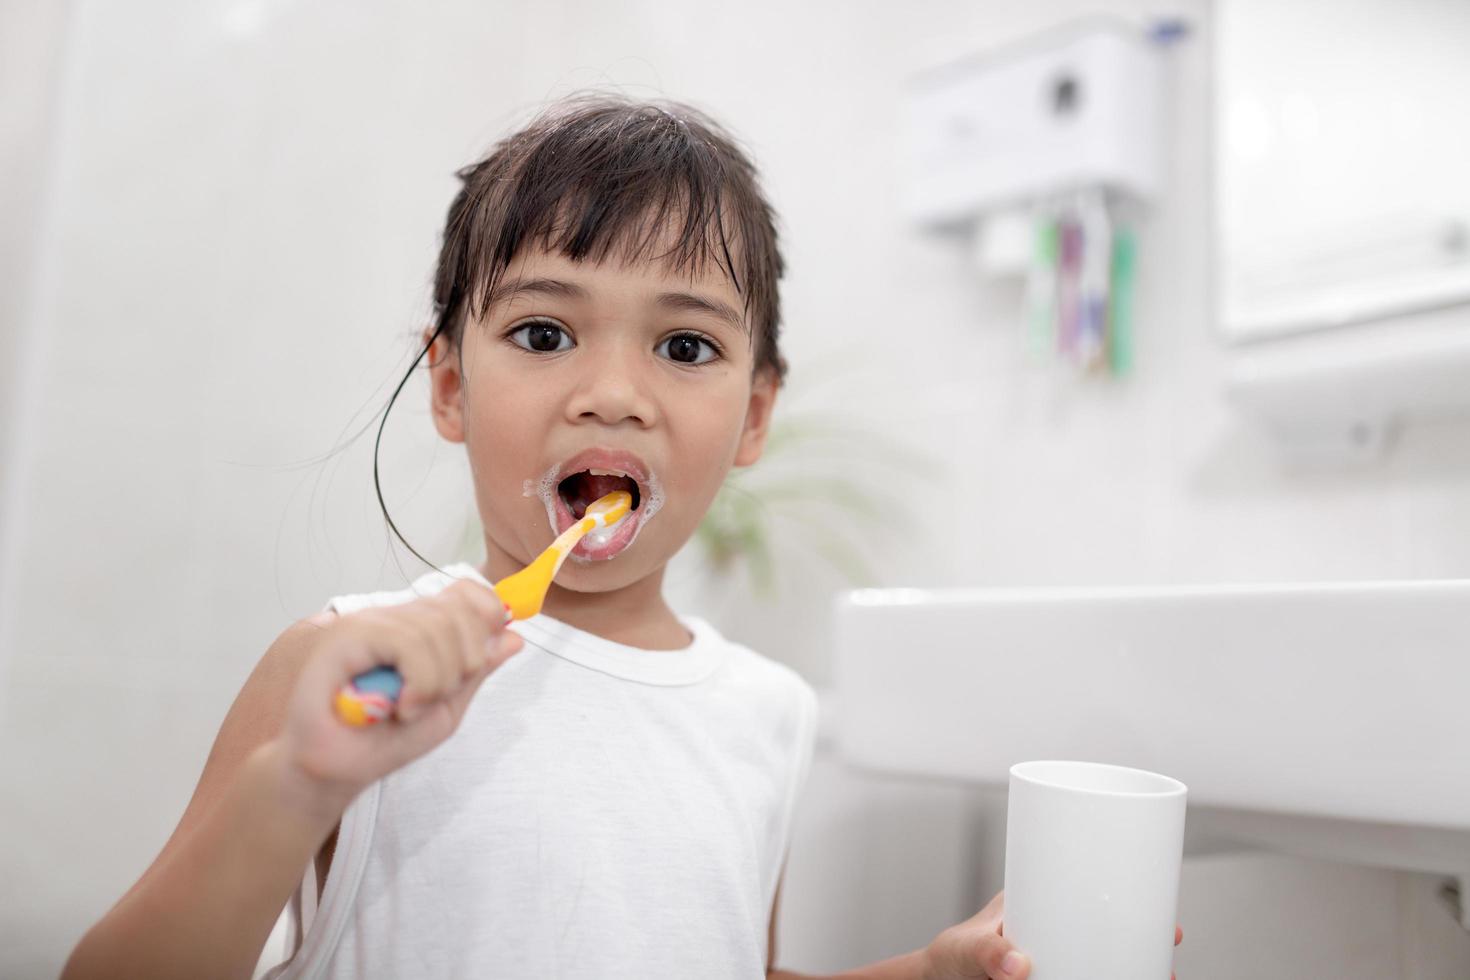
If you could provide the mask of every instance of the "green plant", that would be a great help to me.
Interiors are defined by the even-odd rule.
[[[695,534],[695,541],[714,571],[730,576],[743,562],[754,593],[768,596],[776,586],[782,550],[806,548],[840,573],[853,585],[868,585],[876,581],[869,553],[885,537],[908,525],[908,516],[898,496],[880,489],[917,470],[929,469],[929,461],[848,417],[809,412],[780,416],[774,421],[761,462],[746,470],[732,470]]]

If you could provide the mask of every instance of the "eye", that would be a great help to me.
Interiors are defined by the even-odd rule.
[[[526,350],[539,353],[559,352],[571,349],[574,345],[568,332],[560,325],[547,321],[535,321],[518,327],[509,333],[508,337],[516,345]]]
[[[660,342],[655,351],[677,363],[694,365],[706,363],[719,356],[719,351],[712,342],[698,334],[690,333],[680,333],[671,336]]]

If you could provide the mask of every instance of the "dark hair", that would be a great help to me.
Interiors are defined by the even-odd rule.
[[[778,282],[784,271],[772,208],[760,189],[754,165],[730,135],[701,112],[675,101],[640,102],[613,95],[579,95],[554,104],[522,129],[498,143],[484,159],[456,173],[463,185],[449,208],[433,287],[435,331],[389,399],[374,447],[374,481],[383,515],[393,532],[415,556],[436,568],[408,544],[391,520],[382,496],[377,458],[387,414],[408,379],[442,334],[457,351],[467,319],[485,316],[495,288],[513,260],[528,246],[558,252],[573,260],[602,261],[615,253],[628,260],[660,261],[679,271],[702,272],[712,262],[728,277],[742,298],[752,333],[756,370],[768,369],[780,383],[787,368],[778,348],[780,318]]]

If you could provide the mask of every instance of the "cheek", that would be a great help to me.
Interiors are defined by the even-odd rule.
[[[520,500],[524,480],[537,480],[543,474],[534,471],[542,465],[546,438],[546,414],[536,402],[547,397],[543,387],[527,384],[513,373],[481,371],[470,390],[468,414],[470,421],[466,442],[476,472],[499,500]]]
[[[743,429],[747,397],[738,390],[721,399],[708,399],[698,408],[682,413],[675,427],[673,448],[685,465],[679,467],[686,491],[703,498],[712,497],[732,465]]]

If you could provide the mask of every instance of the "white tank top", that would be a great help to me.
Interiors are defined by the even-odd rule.
[[[683,978],[764,978],[770,915],[800,789],[810,764],[816,728],[816,698],[810,686],[790,669],[724,639],[702,619],[680,618],[695,640],[681,651],[650,651],[613,643],[542,615],[514,625],[526,647],[483,683],[454,734],[436,749],[366,788],[344,812],[330,870],[318,901],[314,865],[309,865],[289,907],[288,960],[265,974],[273,978]],[[326,607],[342,613],[432,595],[460,577],[490,584],[469,564],[423,575],[408,590],[336,597]]]

